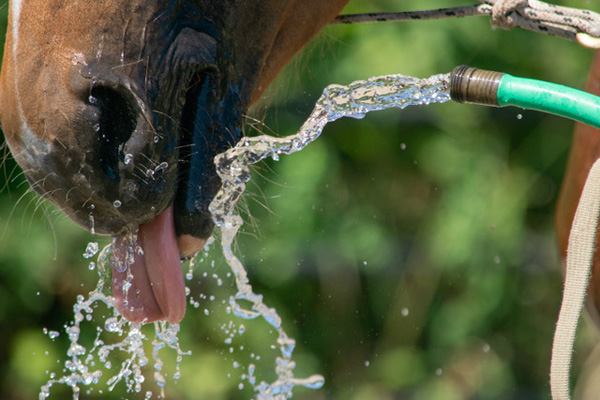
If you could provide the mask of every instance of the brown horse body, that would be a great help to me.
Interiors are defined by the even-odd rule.
[[[588,172],[594,163],[600,156],[600,130],[583,124],[577,123],[575,130],[569,160],[563,180],[563,184],[559,198],[556,214],[556,228],[560,251],[564,258],[566,254],[570,229]],[[600,252],[597,251],[594,256],[594,262],[591,281],[588,292],[589,304],[588,310],[590,315],[600,329]],[[600,52],[598,52],[593,63],[586,91],[600,96]]]

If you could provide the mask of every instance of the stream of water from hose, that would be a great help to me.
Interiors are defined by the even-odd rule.
[[[261,369],[267,370],[269,366],[248,365],[242,378],[253,387],[256,399],[263,400],[271,399],[280,400],[291,398],[295,385],[316,389],[323,386],[325,380],[320,374],[301,379],[294,375],[293,353],[296,343],[284,330],[284,324],[275,309],[266,305],[261,295],[254,292],[243,264],[233,251],[232,246],[243,221],[235,209],[251,176],[249,166],[269,157],[278,159],[281,154],[291,154],[301,150],[318,138],[326,124],[343,117],[362,118],[369,112],[387,109],[446,102],[450,99],[448,86],[449,74],[422,79],[398,75],[388,75],[354,82],[347,86],[330,85],[323,92],[310,116],[296,134],[285,137],[260,136],[243,138],[236,146],[214,158],[223,185],[209,207],[219,231],[223,254],[232,271],[237,292],[228,299],[228,312],[243,320],[261,318],[278,333],[273,347],[279,350],[274,367],[277,378],[273,382],[257,379]],[[52,385],[61,384],[71,387],[73,400],[78,400],[83,388],[87,388],[85,393],[104,391],[96,386],[104,386],[111,392],[117,384],[123,383],[128,393],[141,393],[146,400],[153,397],[152,391],[144,389],[145,377],[141,370],[151,362],[143,349],[148,339],[139,324],[130,323],[117,314],[110,291],[110,269],[111,245],[99,252],[97,243],[91,242],[83,256],[90,259],[98,253],[97,262],[90,262],[90,269],[98,270],[99,280],[97,287],[85,297],[80,294],[74,307],[74,318],[65,328],[70,344],[62,373],[49,373],[49,381],[41,388],[39,400],[50,398]],[[164,348],[173,349],[176,357],[176,369],[172,379],[180,379],[179,365],[183,357],[191,353],[181,350],[178,337],[179,325],[155,322],[152,344],[153,379],[160,389],[157,398],[165,398],[164,387],[167,382],[159,352]],[[79,341],[83,321],[104,321],[95,327],[96,335],[91,345],[86,346]],[[108,358],[116,353],[124,354],[125,360],[115,367]],[[100,317],[97,309],[102,303],[113,313],[108,317]],[[53,340],[60,334],[55,331],[48,331],[45,327],[44,332]],[[191,279],[193,265],[185,277]],[[187,290],[191,304],[195,302]],[[131,246],[130,252],[140,251]],[[129,242],[136,243],[133,236]]]

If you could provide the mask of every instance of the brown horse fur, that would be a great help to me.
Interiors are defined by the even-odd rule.
[[[571,226],[587,175],[594,162],[600,157],[600,130],[583,124],[577,123],[575,130],[569,160],[565,174],[556,212],[556,218],[555,223],[559,248],[564,258],[566,255],[569,234]],[[591,317],[600,328],[600,281],[600,253],[596,250],[590,284],[588,292],[588,310]],[[592,67],[586,90],[596,95],[600,95],[600,52],[597,51]],[[597,235],[597,244],[600,237]]]

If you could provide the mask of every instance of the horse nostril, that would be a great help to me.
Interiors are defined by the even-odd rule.
[[[91,128],[98,134],[99,148],[99,158],[101,167],[106,175],[111,179],[118,179],[118,168],[119,160],[124,160],[123,146],[130,138],[136,128],[137,122],[136,113],[128,100],[114,88],[99,85],[93,87],[90,93],[89,104],[97,108],[98,117]]]

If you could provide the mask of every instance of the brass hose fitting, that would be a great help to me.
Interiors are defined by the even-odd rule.
[[[498,89],[501,80],[504,73],[489,71],[463,65],[457,67],[452,71],[450,79],[450,95],[452,100],[461,103],[471,103],[498,107]]]

